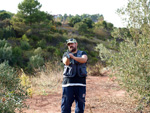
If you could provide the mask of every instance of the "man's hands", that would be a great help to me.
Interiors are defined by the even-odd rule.
[[[75,60],[80,63],[86,63],[88,58],[87,55],[82,55],[82,57],[75,57],[73,54],[69,53],[70,58]]]
[[[69,53],[70,58],[74,59],[75,56],[73,54]]]
[[[74,64],[74,60],[80,63],[86,63],[88,58],[87,55],[83,55],[80,57],[76,57],[72,54],[71,53],[67,53],[63,59],[63,63],[66,65],[69,65],[70,63],[70,62]]]
[[[69,53],[70,52],[67,52],[63,55],[65,56],[63,57],[70,58]]]
[[[66,56],[69,60],[70,58],[70,56],[68,52],[66,55]]]
[[[63,62],[65,65],[69,65],[72,60],[71,59],[69,52],[66,52],[65,56],[64,54]]]
[[[69,58],[74,59],[75,56],[74,55],[70,53],[66,53],[65,56],[66,58],[71,59]]]
[[[65,65],[69,65],[70,63],[70,59],[66,57],[64,57],[63,60],[62,60]]]

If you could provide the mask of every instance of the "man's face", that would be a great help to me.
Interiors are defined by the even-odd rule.
[[[67,46],[68,44],[68,48],[70,52],[75,52],[77,49],[77,43],[68,43]]]

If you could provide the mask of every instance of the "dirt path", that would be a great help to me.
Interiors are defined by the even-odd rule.
[[[106,76],[102,77],[98,77],[90,76],[87,79],[87,87],[86,104],[85,113],[127,113],[131,112],[133,113],[133,102],[131,102],[130,98],[127,96],[125,91],[120,89],[118,85]],[[50,93],[47,95],[37,96],[33,96],[33,98],[27,100],[26,102],[29,106],[30,104],[30,109],[24,111],[24,112],[29,113],[61,113],[60,107],[61,105],[61,87],[60,90],[59,89],[58,93]],[[72,108],[72,113],[74,113],[74,109],[75,105],[74,102]]]

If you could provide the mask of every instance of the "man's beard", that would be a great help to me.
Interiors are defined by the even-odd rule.
[[[75,52],[76,50],[76,48],[72,47],[74,48],[69,48],[70,53],[71,52]]]

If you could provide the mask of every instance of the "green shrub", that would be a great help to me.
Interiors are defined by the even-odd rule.
[[[94,63],[97,63],[99,61],[98,58],[94,57],[92,57],[88,55],[88,60],[89,58],[88,62],[89,64],[94,65],[96,64]]]
[[[81,18],[77,16],[73,17],[69,20],[69,26],[74,27],[75,24],[79,22],[81,22]]]
[[[53,35],[50,34],[46,36],[46,41],[51,42],[53,38]]]
[[[80,34],[86,33],[88,30],[88,25],[82,22],[78,22],[80,23],[76,23],[74,26],[75,29],[79,31]]]
[[[95,27],[94,32],[98,37],[98,38],[102,40],[106,40],[109,36],[109,33],[107,32],[108,31],[102,28],[96,28]]]
[[[61,36],[61,34],[57,33],[56,32],[53,36],[56,38],[60,38]]]
[[[25,34],[22,36],[22,40],[27,41],[28,43],[29,40]]]
[[[17,46],[18,47],[14,47],[12,50],[12,59],[11,60],[12,64],[16,65],[14,64],[16,64],[21,66],[22,64],[22,56],[23,52],[21,48]]]
[[[22,41],[20,42],[21,44],[21,48],[24,50],[29,50],[31,48],[30,44],[26,41]]]
[[[24,59],[28,59],[32,56],[34,55],[34,50],[29,50],[27,51],[23,51],[23,57]]]
[[[26,107],[25,106],[24,102],[23,104],[24,99],[28,98],[27,97],[26,93],[25,88],[22,87],[20,82],[21,82],[19,78],[18,77],[17,73],[15,72],[13,68],[11,68],[8,64],[8,62],[5,62],[0,64],[0,71],[1,69],[0,74],[0,112],[3,113],[15,113],[16,110],[21,112],[22,108]]]
[[[42,55],[42,51],[41,47],[38,47],[38,48],[34,50],[34,55]]]
[[[61,58],[62,54],[60,50],[58,49],[56,49],[54,53],[54,56],[59,57]]]
[[[62,26],[62,23],[60,22],[55,22],[55,24],[58,28],[58,26]]]
[[[53,53],[57,50],[56,49],[54,46],[48,46],[47,49],[48,52]]]
[[[4,39],[8,39],[10,37],[15,37],[15,33],[13,29],[14,28],[7,26],[9,27],[4,28],[3,31],[3,37]]]
[[[4,33],[2,29],[0,29],[0,39],[3,39],[3,35]]]
[[[144,109],[144,107],[146,107],[150,101],[150,59],[150,39],[148,38],[142,37],[136,45],[135,42],[130,39],[127,39],[126,42],[121,42],[119,46],[119,51],[115,51],[109,50],[106,48],[101,44],[97,46],[97,48],[99,51],[99,55],[101,58],[103,60],[108,62],[110,67],[113,71],[112,75],[117,76],[117,78],[121,85],[129,91],[132,95],[138,99],[139,103],[139,109]]]
[[[39,42],[38,40],[37,47],[41,47],[42,49],[46,48],[46,41],[44,40],[40,40]]]
[[[57,31],[56,26],[51,26],[50,31],[52,32],[56,32]]]
[[[39,68],[39,67],[44,65],[44,59],[39,55],[33,55],[35,56],[31,56],[29,60],[28,67],[29,68],[30,68],[34,69]]]
[[[84,18],[82,22],[86,24],[88,27],[89,28],[93,28],[93,25],[94,23],[91,18],[85,18],[85,20]]]
[[[38,36],[34,35],[32,35],[31,38],[33,41],[39,41],[40,39]]]
[[[45,49],[42,53],[42,55],[41,55],[44,59],[44,61],[47,61],[52,60],[53,56],[54,58],[53,53],[51,53],[46,50]]]
[[[91,57],[98,57],[98,53],[95,51],[91,51],[90,50],[89,55],[91,55]]]
[[[107,23],[107,29],[112,30],[113,30],[114,25],[111,23]]]
[[[8,44],[6,40],[0,40],[0,62],[3,62],[5,60],[10,60],[12,56],[12,47]]]

